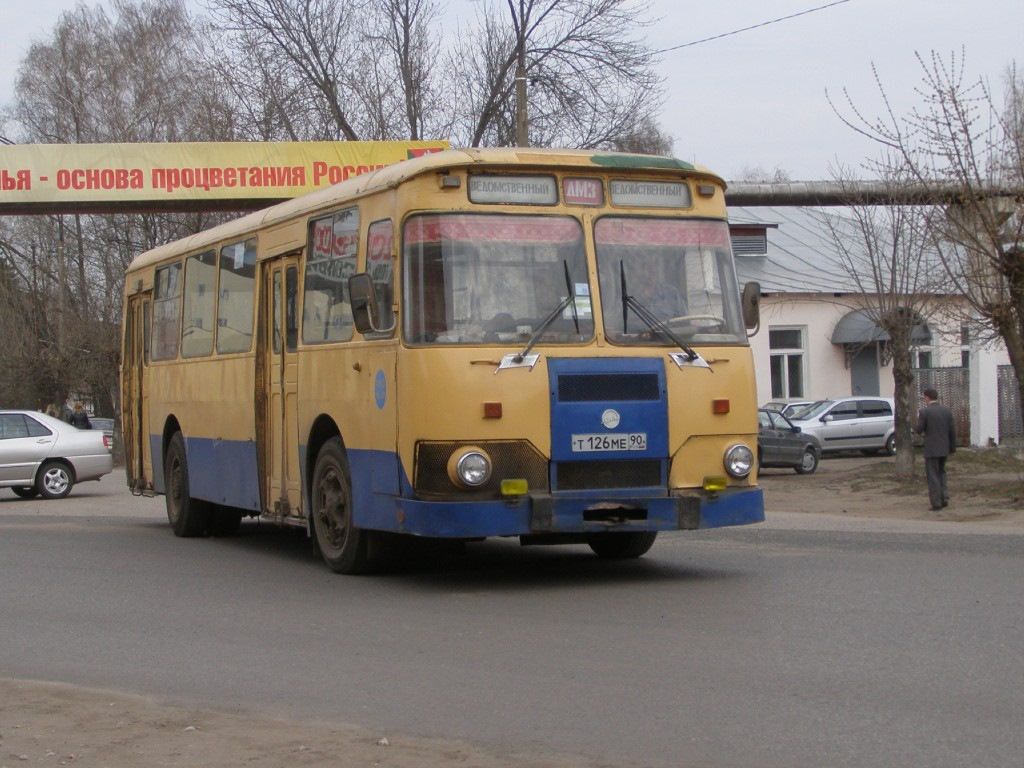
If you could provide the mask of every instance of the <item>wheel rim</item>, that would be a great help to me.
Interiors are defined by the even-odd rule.
[[[816,459],[812,451],[805,451],[803,458],[802,467],[804,470],[809,471],[814,468],[816,463]]]
[[[43,482],[46,489],[50,494],[59,495],[66,492],[70,484],[70,479],[66,471],[63,468],[55,467],[48,470],[44,475]]]
[[[321,476],[317,488],[317,503],[315,521],[319,536],[321,547],[327,550],[328,555],[333,557],[342,552],[350,529],[348,496],[344,480],[337,467],[328,467]]]

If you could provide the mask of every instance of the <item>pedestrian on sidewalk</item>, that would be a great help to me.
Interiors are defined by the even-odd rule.
[[[956,451],[956,429],[951,409],[940,402],[937,391],[931,387],[923,391],[924,407],[920,409],[915,432],[924,437],[923,448],[929,497],[932,511],[937,511],[948,506],[949,499],[946,469],[946,459]]]

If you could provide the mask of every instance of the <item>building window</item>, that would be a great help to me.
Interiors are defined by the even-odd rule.
[[[911,367],[921,369],[933,367],[932,356],[932,349],[915,348],[910,351],[911,363]]]
[[[969,326],[965,324],[961,326],[961,368],[969,368],[970,364],[970,341],[971,343]]]
[[[804,328],[769,328],[771,392],[772,398],[801,398],[805,396],[804,373]]]

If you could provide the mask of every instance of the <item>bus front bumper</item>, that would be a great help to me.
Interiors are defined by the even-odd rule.
[[[670,496],[613,498],[573,497],[533,494],[496,501],[460,502],[398,499],[398,531],[415,535],[444,538],[474,538],[492,536],[526,536],[535,534],[588,533],[623,531],[652,531],[693,530],[750,524],[764,521],[763,492],[758,488],[737,488],[711,494],[698,491],[679,493]]]

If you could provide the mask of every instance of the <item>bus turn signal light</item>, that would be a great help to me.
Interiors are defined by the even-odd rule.
[[[484,418],[489,419],[498,419],[502,418],[502,402],[483,402]]]
[[[728,414],[730,411],[730,399],[715,399],[712,401],[713,411],[714,414]]]

